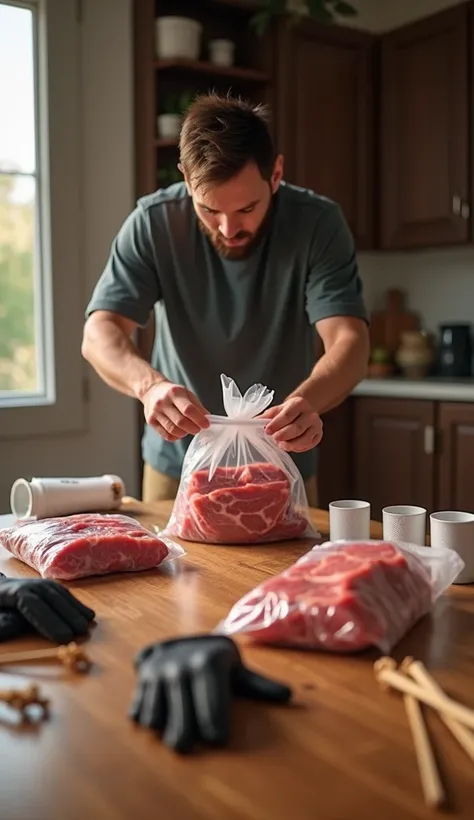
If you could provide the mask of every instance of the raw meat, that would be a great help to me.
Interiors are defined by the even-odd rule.
[[[65,517],[20,521],[13,527],[0,532],[0,544],[17,558],[37,571],[44,577],[62,580],[70,580],[87,576],[152,569],[157,566],[170,555],[182,554],[178,546],[153,534],[132,518],[122,515],[78,514]]]
[[[221,627],[226,634],[249,634],[253,640],[266,643],[337,652],[359,651],[374,645],[389,651],[430,608],[432,600],[432,588],[429,574],[421,559],[392,543],[384,542],[348,542],[315,548],[287,570],[265,582],[244,597],[235,605]]]
[[[217,467],[211,479],[207,469],[198,470],[191,475],[188,484],[175,513],[177,524],[175,532],[183,539],[227,544],[274,541],[301,537],[308,528],[308,521],[305,515],[297,510],[292,499],[292,488],[289,478],[283,469],[269,463],[253,463],[236,467]]]

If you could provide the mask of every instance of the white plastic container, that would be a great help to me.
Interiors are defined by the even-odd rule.
[[[182,119],[181,115],[177,114],[162,114],[157,116],[157,130],[159,138],[168,139],[178,139],[180,134]]]
[[[191,18],[174,16],[163,16],[156,19],[156,50],[158,58],[163,59],[184,58],[198,61],[201,50],[202,26],[200,22]]]
[[[23,478],[19,478],[13,483],[10,494],[10,504],[12,512],[18,520],[34,517],[39,519],[85,512],[104,512],[119,508],[125,493],[125,484],[117,475],[105,475],[95,477],[79,478],[34,478],[29,481]]]
[[[234,62],[235,45],[233,41],[226,39],[217,39],[209,41],[209,51],[210,61],[216,65],[227,67],[231,67]]]

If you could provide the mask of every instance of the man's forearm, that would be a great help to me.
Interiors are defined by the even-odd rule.
[[[366,339],[344,338],[337,342],[318,360],[311,374],[291,395],[304,397],[320,415],[337,406],[345,399],[366,374],[368,361],[368,348]]]
[[[91,322],[86,329],[82,347],[82,353],[103,380],[111,387],[129,396],[141,399],[148,389],[153,385],[164,379],[163,375],[156,370],[141,357],[131,338],[112,320],[103,319],[99,322]]]

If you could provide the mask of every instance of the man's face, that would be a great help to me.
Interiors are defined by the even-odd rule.
[[[244,259],[250,254],[267,226],[272,197],[276,192],[282,177],[283,164],[282,157],[277,157],[270,182],[263,179],[257,166],[250,163],[237,175],[227,182],[206,191],[194,190],[188,183],[188,189],[193,199],[193,203],[202,229],[220,255],[231,260]]]

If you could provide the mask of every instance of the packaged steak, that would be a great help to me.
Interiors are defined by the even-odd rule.
[[[210,416],[210,426],[196,435],[189,446],[184,460],[178,493],[164,534],[202,543],[229,544],[251,544],[307,537],[316,538],[320,536],[311,523],[303,479],[292,457],[280,448],[264,430],[268,420],[258,417],[272,401],[273,393],[261,384],[252,385],[243,396],[234,381],[223,375],[221,379],[226,416]]]
[[[324,543],[315,547],[287,569],[279,574],[269,578],[244,596],[235,604],[216,631],[229,635],[246,635],[255,642],[339,653],[357,652],[374,646],[387,654],[431,608],[435,601],[451,585],[465,563],[453,550],[382,541],[338,541]]]
[[[120,514],[74,514],[74,515],[41,519],[28,519],[17,522],[14,526],[0,531],[0,544],[19,560],[36,570],[42,577],[67,581],[94,575],[102,575],[121,572],[135,572],[155,568],[165,561],[184,555],[184,549],[169,539],[160,537],[151,532],[134,519]]]

